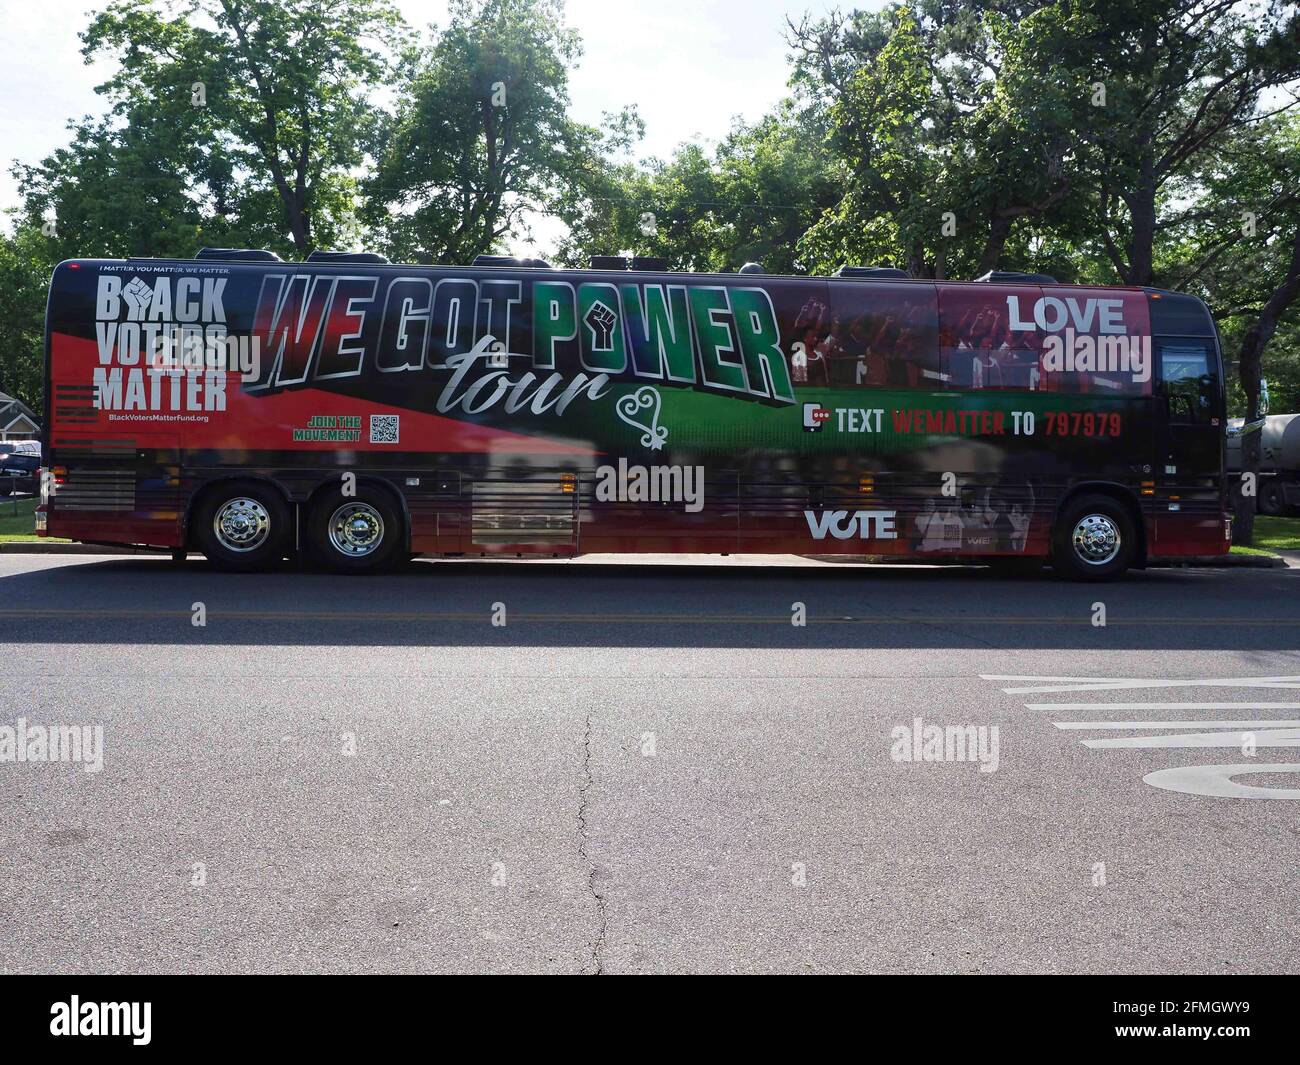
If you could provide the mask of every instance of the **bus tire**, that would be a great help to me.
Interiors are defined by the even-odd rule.
[[[401,510],[388,492],[359,484],[354,495],[345,495],[339,488],[329,488],[315,499],[308,513],[306,540],[313,559],[318,564],[334,572],[348,574],[376,573],[388,569],[405,557],[404,528]]]
[[[213,565],[228,571],[249,572],[264,569],[276,564],[285,555],[291,532],[291,514],[289,506],[274,486],[254,481],[237,481],[220,485],[206,493],[194,512],[193,536],[196,544]]]
[[[1053,533],[1052,563],[1058,574],[1068,579],[1087,581],[1107,581],[1123,576],[1133,562],[1137,549],[1137,530],[1128,506],[1107,495],[1092,494],[1080,496],[1068,502],[1059,514]]]

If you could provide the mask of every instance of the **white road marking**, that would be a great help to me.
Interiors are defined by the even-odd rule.
[[[1300,720],[1275,718],[1223,720],[1052,721],[1056,728],[1066,730],[1197,730],[1176,734],[1144,735],[1081,740],[1082,745],[1094,749],[1158,749],[1233,748],[1300,748]],[[1037,682],[1032,686],[1003,688],[1006,694],[1119,691],[1127,689],[1218,688],[1300,689],[1300,676],[1171,679],[1165,678],[1113,678],[980,674],[983,680]],[[1300,789],[1258,787],[1234,782],[1233,776],[1263,773],[1300,773],[1300,764],[1289,763],[1179,766],[1146,774],[1142,780],[1155,787],[1181,793],[1214,797],[1300,800]],[[1241,701],[1231,702],[1025,703],[1029,711],[1170,711],[1243,712],[1300,709],[1300,703]]]
[[[1300,719],[1260,719],[1262,720],[1208,721],[1079,721],[1053,722],[1056,727],[1062,729],[1095,730],[1188,729],[1268,729],[1300,727]]]
[[[1290,702],[1237,702],[1168,702],[1080,703],[1034,703],[1024,704],[1030,711],[1073,711],[1098,709],[1113,710],[1215,710],[1300,710],[1300,703]]]
[[[1300,773],[1300,764],[1230,764],[1174,767],[1153,772],[1143,776],[1144,782],[1160,789],[1194,795],[1217,797],[1300,800],[1300,789],[1260,787],[1236,783],[1232,778],[1240,775],[1266,773]]]
[[[1300,683],[1300,675],[1271,676],[1267,677],[1189,679],[1173,678],[1074,677],[1051,675],[1020,675],[980,674],[980,679],[998,681],[1005,680],[1067,682],[1084,684],[1099,683],[1120,683],[1186,685],[1223,685],[1242,684],[1249,686],[1262,682],[1285,681]]]
[[[1025,694],[1056,692],[1116,692],[1128,688],[1300,688],[1300,676],[1277,676],[1205,677],[1171,680],[1166,677],[1139,677],[1063,676],[1020,676],[1012,674],[980,674],[981,680],[1024,680],[1053,681],[1047,684],[1042,683],[1026,688],[1002,688],[1010,697]]]
[[[1105,682],[1113,681],[1122,678],[1053,676],[981,674],[979,679],[997,681],[1046,681],[1084,683]]]
[[[1201,748],[1242,748],[1249,738],[1256,747],[1300,747],[1300,729],[1278,729],[1273,730],[1196,733],[1167,736],[1148,736],[1114,737],[1081,741],[1084,746],[1096,749],[1114,749],[1129,748],[1152,749]]]

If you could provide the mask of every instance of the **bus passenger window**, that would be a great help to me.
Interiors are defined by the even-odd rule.
[[[1033,332],[1010,329],[1005,312],[986,299],[981,306],[970,306],[944,330],[943,353],[947,387],[957,390],[1019,389],[1037,390],[1043,387],[1039,365],[1038,339]]]
[[[1180,422],[1208,422],[1214,413],[1217,382],[1209,349],[1204,342],[1191,341],[1159,342],[1161,376],[1165,395],[1168,399],[1170,420]]]
[[[822,347],[829,381],[833,387],[887,389],[935,389],[940,381],[937,339],[937,312],[933,290],[928,286],[874,282],[835,282],[830,286],[831,316]]]

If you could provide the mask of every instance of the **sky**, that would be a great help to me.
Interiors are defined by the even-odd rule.
[[[883,0],[707,0],[567,0],[567,22],[583,36],[584,56],[571,77],[572,110],[579,121],[596,124],[603,113],[636,103],[647,129],[638,154],[667,156],[678,143],[697,137],[713,140],[725,135],[735,116],[756,120],[785,94],[789,70],[784,35],[786,17],[819,16],[835,8],[879,7]],[[68,140],[67,120],[104,110],[104,102],[93,90],[113,68],[110,62],[85,65],[77,36],[102,3],[78,0],[0,0],[0,136],[0,211],[18,204],[17,186],[8,170],[14,159],[33,164]],[[407,22],[417,27],[446,22],[446,0],[396,0]]]

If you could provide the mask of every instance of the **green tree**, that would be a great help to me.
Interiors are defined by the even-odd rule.
[[[1287,411],[1296,407],[1298,355],[1295,343],[1300,327],[1300,195],[1293,178],[1300,163],[1300,116],[1289,114],[1244,127],[1206,153],[1199,169],[1184,181],[1196,196],[1181,226],[1168,232],[1157,266],[1171,285],[1197,294],[1210,305],[1219,323],[1226,355],[1237,364],[1236,380],[1231,382],[1235,409],[1253,422],[1258,416],[1258,388],[1261,377],[1269,382],[1276,410]],[[1234,539],[1249,544],[1253,535],[1254,498],[1237,494]],[[1258,473],[1259,436],[1254,433],[1243,439],[1243,470]]]
[[[40,415],[43,409],[44,348],[43,343],[46,296],[50,275],[56,260],[52,257],[50,241],[38,228],[20,225],[11,236],[0,234],[0,391],[15,396]]]
[[[113,102],[115,115],[131,124],[150,119],[167,124],[188,148],[175,154],[172,165],[205,192],[214,217],[240,219],[244,230],[265,233],[268,246],[289,246],[301,256],[318,244],[331,245],[354,233],[355,168],[361,167],[375,131],[377,112],[366,94],[388,74],[387,51],[401,42],[401,21],[388,0],[337,0],[325,7],[311,0],[115,0],[82,34],[86,59],[109,53],[119,60],[119,70],[100,88]]]
[[[1049,73],[1043,83],[1066,87],[1055,95],[1079,141],[1092,182],[1090,189],[1094,228],[1120,282],[1141,286],[1156,282],[1157,245],[1164,236],[1197,217],[1202,209],[1189,182],[1204,158],[1262,117],[1261,101],[1270,90],[1300,77],[1300,16],[1278,0],[1252,6],[1208,0],[1058,0],[1020,21],[1018,59],[1022,68]]]
[[[919,276],[936,272],[935,254],[943,225],[944,197],[934,195],[943,174],[942,148],[950,141],[952,114],[935,88],[918,22],[912,10],[901,6],[880,12],[855,12],[849,20],[834,14],[823,22],[795,27],[791,42],[799,51],[794,82],[813,100],[807,114],[826,114],[834,149],[846,164],[848,179],[841,200],[803,239],[800,250],[823,272],[845,263],[898,264]]]
[[[1166,231],[1162,245],[1158,245],[1157,272],[1168,286],[1198,295],[1210,306],[1222,333],[1225,351],[1235,363],[1247,333],[1259,320],[1273,294],[1289,280],[1293,240],[1300,227],[1300,191],[1293,178],[1300,165],[1300,116],[1289,114],[1263,121],[1240,131],[1208,156],[1191,183],[1195,189],[1193,218],[1175,230]],[[1296,356],[1293,343],[1277,345],[1264,372],[1277,410],[1288,411],[1300,406],[1287,355]],[[1287,306],[1276,315],[1275,332],[1283,340],[1300,324],[1300,307]],[[1235,387],[1234,414],[1245,412],[1245,396],[1238,381],[1230,381]],[[1245,372],[1260,373],[1248,365]]]
[[[185,168],[177,167],[178,139],[165,123],[134,122],[121,126],[103,119],[85,121],[72,127],[73,140],[37,165],[16,165],[13,170],[23,197],[23,221],[48,241],[44,260],[96,256],[192,256],[202,238],[206,219],[199,203],[187,195]]]
[[[1074,157],[1075,138],[1057,98],[1060,89],[1023,62],[1020,24],[1040,4],[949,4],[922,0],[881,11],[791,24],[789,40],[795,52],[794,82],[811,113],[829,116],[835,149],[849,169],[843,198],[805,239],[804,248],[822,270],[847,261],[902,265],[916,276],[974,276],[1004,264],[1007,248],[1020,248],[1015,227],[1032,222],[1043,228],[1078,230],[1078,214],[1071,197],[1080,182]]]
[[[841,176],[817,129],[806,126],[788,101],[755,124],[738,123],[713,150],[699,143],[682,144],[668,161],[652,160],[640,165],[628,163],[610,171],[597,196],[583,202],[568,223],[569,231],[558,258],[569,265],[582,265],[589,254],[629,252],[666,258],[674,269],[732,272],[750,260],[761,263],[768,272],[797,273],[806,269],[797,251],[801,237],[840,196]]]
[[[559,0],[452,0],[449,26],[436,32],[428,50],[407,52],[396,112],[382,132],[374,175],[364,183],[366,202],[362,214],[392,256],[408,261],[464,262],[481,253],[499,250],[507,238],[523,234],[528,213],[556,209],[600,175],[592,160],[609,147],[600,131],[573,121],[569,114],[568,73],[582,55],[578,35],[565,25]],[[612,136],[634,131],[635,119],[626,115],[615,121]]]

